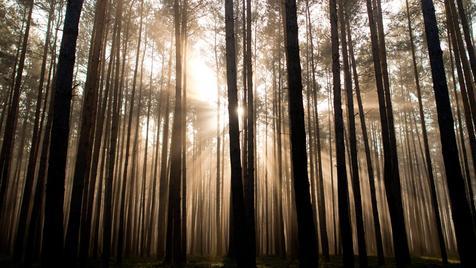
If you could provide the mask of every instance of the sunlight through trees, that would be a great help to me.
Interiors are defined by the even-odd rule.
[[[476,50],[476,4],[471,0],[279,0],[20,0],[0,0],[0,267],[107,267],[111,266],[164,267],[366,267],[451,266],[476,267]]]

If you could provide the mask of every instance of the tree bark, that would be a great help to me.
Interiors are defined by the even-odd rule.
[[[306,139],[305,128],[302,89],[302,83],[299,53],[298,29],[296,9],[296,0],[286,0],[284,5],[285,19],[284,23],[286,60],[288,76],[288,94],[289,100],[288,105],[289,109],[291,150],[292,172],[298,224],[299,258],[300,267],[309,267],[318,265],[317,233],[315,227],[310,195],[307,165]]]
[[[421,4],[424,20],[426,36],[430,61],[436,102],[438,114],[438,119],[443,156],[449,193],[453,219],[460,258],[463,266],[472,267],[476,265],[476,259],[472,250],[476,247],[476,236],[473,228],[471,215],[469,206],[465,197],[461,193],[465,192],[465,185],[460,166],[454,129],[454,124],[447,85],[442,53],[438,31],[437,22],[434,7],[432,0],[422,0]]]
[[[231,203],[232,213],[231,217],[233,229],[233,241],[230,243],[235,243],[233,253],[236,258],[237,263],[239,267],[248,267],[251,258],[249,249],[247,245],[248,229],[245,220],[245,206],[243,192],[242,172],[239,133],[238,105],[236,59],[236,56],[233,7],[233,0],[225,0],[225,15],[226,47],[227,80],[228,90],[228,102],[229,124],[230,152],[231,174]]]
[[[338,23],[337,4],[337,0],[330,0],[330,10],[331,38],[332,46],[332,63],[334,106],[334,119],[335,138],[338,185],[338,205],[340,229],[340,233],[342,241],[343,251],[343,262],[345,267],[353,267],[354,263],[354,255],[352,241],[352,232],[350,220],[350,208],[346,166],[344,132],[344,124],[341,97],[341,84],[340,73],[339,50]],[[341,5],[338,9],[342,9]]]
[[[51,141],[49,147],[49,154],[48,169],[45,205],[45,215],[42,258],[42,263],[46,266],[51,266],[62,263],[61,253],[59,258],[58,253],[63,251],[63,214],[65,175],[68,146],[70,115],[72,92],[72,83],[79,21],[83,3],[83,0],[76,1],[67,3],[63,30],[63,34],[58,61],[56,78],[54,88],[55,88],[52,129],[51,130]]]

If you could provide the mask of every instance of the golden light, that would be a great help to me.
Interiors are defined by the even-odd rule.
[[[156,137],[157,128],[155,119],[151,117],[149,120],[149,126],[147,129],[147,119],[148,118],[145,117],[141,118],[140,131],[141,135],[141,139],[145,142],[148,134],[148,146],[150,146],[155,143]]]
[[[210,103],[212,105],[217,102],[217,80],[215,71],[213,71],[213,67],[206,63],[206,58],[210,56],[199,51],[194,51],[190,58],[188,59],[189,69],[188,74],[191,91],[189,97],[197,100]]]
[[[238,106],[237,111],[238,116],[241,120],[243,118],[245,111],[243,107],[242,106]]]

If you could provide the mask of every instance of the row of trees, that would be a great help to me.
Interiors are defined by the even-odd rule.
[[[126,256],[155,256],[174,265],[186,263],[187,255],[230,256],[241,267],[256,267],[256,255],[298,256],[301,267],[317,267],[320,253],[326,262],[331,254],[343,256],[343,265],[353,267],[355,254],[361,267],[369,266],[367,256],[377,255],[379,264],[385,263],[385,256],[394,255],[398,266],[410,265],[410,254],[440,256],[445,265],[450,257],[458,256],[464,266],[473,267],[476,261],[471,250],[476,245],[474,183],[476,168],[476,99],[474,92],[476,73],[471,2],[446,0],[435,8],[432,0],[387,4],[379,0],[353,1],[237,1],[169,0],[160,2],[115,0],[79,1],[26,1],[19,3],[1,1],[1,12],[5,14],[4,29],[22,29],[5,33],[1,62],[7,72],[1,82],[0,220],[1,250],[15,261],[29,266],[39,259],[45,267],[67,262],[85,264],[90,258],[101,257],[103,266],[108,267],[112,258],[121,264]],[[207,73],[203,66],[214,66],[207,85],[196,84],[193,78]],[[198,49],[204,65],[197,65],[192,59]],[[388,16],[385,9],[391,7],[399,10]]]

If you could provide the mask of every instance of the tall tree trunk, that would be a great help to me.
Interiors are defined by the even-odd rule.
[[[471,94],[468,94],[471,89],[472,91],[472,86],[467,84],[468,80],[467,79],[465,83],[465,77],[468,78],[468,77],[464,72],[464,64],[462,64],[464,55],[466,55],[460,51],[465,49],[461,47],[461,42],[458,42],[456,35],[460,34],[456,30],[456,26],[454,23],[451,7],[449,1],[445,1],[445,6],[449,31],[449,38],[452,42],[452,46],[453,50],[456,68],[458,76],[458,80],[460,87],[466,124],[466,128],[468,133],[470,147],[472,158],[473,170],[476,170],[476,161],[473,159],[476,159],[476,137],[475,133],[474,122],[476,117],[472,117],[472,111],[474,106],[471,105],[471,101],[475,100],[471,98]],[[468,202],[470,202],[470,206],[474,221],[476,216],[476,210],[474,206],[474,202],[471,202],[471,195],[472,194],[468,193]],[[468,175],[467,180],[471,186],[470,178]],[[469,186],[467,190],[471,190]]]
[[[175,34],[175,56],[176,70],[175,101],[174,116],[172,130],[172,139],[170,156],[171,160],[169,187],[169,224],[167,224],[167,228],[166,257],[170,258],[173,265],[180,265],[182,262],[182,224],[180,194],[182,175],[182,131],[184,131],[182,124],[183,111],[182,104],[183,64],[182,53],[182,38],[180,25],[181,21],[181,14],[179,0],[175,0],[173,6]]]
[[[465,8],[462,0],[456,0],[458,10],[461,23],[463,29],[464,39],[465,41],[471,67],[471,68],[473,75],[473,79],[476,80],[476,59],[475,50],[473,45],[473,41],[471,37],[472,32],[470,28],[470,23],[468,22],[468,18],[465,13]],[[452,5],[454,5],[454,2],[452,2]]]
[[[122,262],[124,247],[125,217],[127,216],[125,212],[126,210],[126,189],[132,187],[126,187],[130,184],[128,182],[134,183],[129,179],[128,170],[129,172],[130,149],[131,145],[130,145],[132,134],[132,124],[133,114],[135,99],[135,94],[137,82],[137,76],[139,61],[141,43],[143,20],[142,12],[143,10],[143,1],[141,1],[141,5],[140,9],[141,14],[140,21],[139,34],[136,51],[134,74],[133,75],[133,80],[130,105],[128,121],[128,126],[126,140],[125,155],[125,159],[124,168],[122,176],[122,182],[120,197],[119,214],[119,218],[117,252],[117,259],[118,263]],[[133,176],[134,174],[130,175]]]
[[[84,92],[84,98],[81,119],[81,127],[75,164],[71,199],[65,243],[65,256],[70,261],[74,262],[77,256],[79,244],[79,238],[80,218],[86,215],[81,215],[81,206],[83,202],[83,190],[86,183],[86,190],[89,182],[89,172],[91,161],[92,147],[94,139],[94,134],[98,94],[99,68],[105,24],[102,20],[105,16],[106,8],[108,0],[101,0],[96,3],[96,8],[94,26],[93,30],[94,34],[91,41],[91,48]]]
[[[12,158],[12,154],[15,142],[15,137],[20,98],[22,84],[23,72],[25,61],[32,17],[32,13],[34,5],[34,0],[29,0],[27,3],[28,12],[25,30],[21,46],[21,52],[18,64],[18,66],[12,90],[11,100],[9,101],[10,105],[8,109],[4,131],[3,139],[0,154],[0,218],[3,218],[3,207],[6,200],[5,194],[9,181]]]
[[[366,123],[364,110],[360,90],[360,86],[354,52],[352,37],[350,30],[350,24],[347,20],[347,33],[349,45],[349,50],[355,87],[357,101],[362,132],[362,137],[364,142],[364,146],[366,157],[367,171],[368,175],[371,199],[371,203],[373,220],[374,225],[376,248],[377,252],[378,262],[381,266],[385,263],[384,254],[378,208],[376,194],[375,181],[375,177],[372,162],[368,133]]]
[[[322,164],[321,141],[318,107],[317,93],[318,89],[318,85],[316,79],[316,74],[314,56],[314,47],[312,29],[311,17],[308,0],[306,3],[306,9],[308,20],[308,32],[310,44],[310,50],[311,78],[312,82],[311,86],[312,94],[312,99],[314,107],[315,133],[315,139],[317,155],[317,166],[316,170],[318,178],[318,201],[317,199],[318,209],[319,224],[321,243],[321,248],[325,261],[329,261],[329,246],[327,230],[326,213],[326,205],[324,188],[323,169]]]
[[[50,9],[48,15],[48,20],[42,59],[36,104],[35,117],[33,125],[33,131],[27,169],[25,179],[25,185],[23,191],[18,224],[17,233],[15,240],[13,258],[18,261],[21,258],[24,251],[25,237],[29,223],[27,222],[29,211],[31,207],[32,191],[34,184],[35,171],[37,166],[38,152],[40,145],[40,122],[42,102],[43,90],[45,78],[49,48],[49,44],[51,39],[51,31],[54,20],[54,13],[56,5],[56,1],[52,1],[50,4]],[[47,97],[45,99],[46,102]]]
[[[44,237],[43,242],[42,261],[44,265],[51,266],[62,263],[61,253],[59,258],[58,253],[63,251],[63,214],[64,194],[65,176],[69,134],[70,113],[72,93],[72,83],[79,21],[83,3],[83,0],[76,1],[67,3],[63,31],[63,35],[61,44],[55,81],[53,119],[51,133],[51,141],[49,147],[48,175],[47,180],[45,207]]]
[[[109,132],[111,108],[112,107],[111,78],[115,52],[117,50],[116,46],[116,42],[113,35],[111,47],[110,60],[108,65],[107,74],[105,70],[106,66],[106,52],[108,29],[108,25],[106,25],[105,33],[102,42],[103,46],[101,50],[101,56],[102,58],[100,74],[102,81],[98,88],[104,88],[102,95],[102,102],[99,106],[95,125],[94,142],[92,149],[91,164],[88,173],[89,180],[87,182],[87,186],[84,190],[84,195],[82,207],[82,215],[80,225],[80,242],[79,257],[82,262],[87,258],[90,245],[90,239],[92,224],[94,196],[96,185],[101,148],[106,148],[108,144],[107,139]],[[97,191],[98,200],[101,200],[101,191]],[[103,140],[103,133],[105,128],[107,128],[104,136],[104,143]],[[102,183],[101,179],[98,189],[101,189]],[[111,13],[108,13],[106,19],[109,19]],[[100,169],[100,177],[103,173],[103,169]],[[103,167],[105,162],[100,162]],[[107,122],[105,127],[103,122]],[[106,84],[104,87],[104,80]],[[99,97],[98,104],[100,99]]]
[[[247,88],[247,110],[246,114],[247,124],[246,138],[247,144],[246,143],[247,149],[247,168],[244,183],[245,207],[247,223],[249,230],[249,250],[254,254],[250,255],[250,261],[249,265],[256,266],[256,261],[255,257],[256,253],[256,241],[255,218],[255,186],[255,157],[254,152],[255,148],[254,111],[253,76],[252,55],[251,5],[251,0],[246,0],[246,56],[245,56]]]
[[[431,67],[436,102],[438,114],[438,119],[443,156],[449,193],[453,219],[458,246],[458,250],[462,265],[468,267],[472,267],[476,265],[476,259],[472,250],[476,247],[476,235],[472,223],[472,219],[469,206],[465,197],[461,193],[465,192],[465,185],[460,166],[454,129],[454,123],[451,109],[442,53],[438,31],[437,22],[434,7],[432,0],[422,0],[421,3],[424,20],[426,36]]]
[[[379,45],[379,34],[375,20],[375,13],[379,12],[374,10],[371,0],[367,0],[366,3],[370,29],[371,34],[372,54],[378,96],[379,110],[382,132],[382,140],[384,155],[384,179],[391,222],[394,248],[397,264],[402,266],[410,264],[410,258],[404,220],[400,180],[398,173],[398,159],[396,155],[397,151],[393,123],[392,109],[388,107],[390,100],[389,92],[388,75],[384,75],[386,72],[386,66],[382,66],[381,58],[381,54],[385,55],[385,48],[378,47],[385,43],[382,39]],[[380,38],[383,39],[383,29],[380,29]],[[378,24],[383,24],[380,19]]]
[[[346,92],[347,106],[350,156],[351,177],[354,201],[356,220],[359,261],[360,267],[368,267],[367,254],[367,249],[365,239],[365,234],[363,218],[361,193],[360,184],[360,179],[358,163],[357,146],[355,123],[355,116],[351,74],[347,44],[346,25],[348,18],[345,9],[344,1],[340,0],[340,6],[339,10],[341,31],[344,82]]]
[[[225,0],[225,15],[226,47],[227,81],[228,89],[228,103],[229,125],[230,151],[231,177],[231,222],[233,232],[232,241],[229,243],[234,243],[233,252],[239,267],[248,267],[251,258],[250,254],[250,250],[247,245],[248,229],[245,220],[245,206],[243,193],[243,189],[239,132],[238,106],[237,85],[236,51],[233,8],[233,0]]]
[[[54,97],[54,87],[51,86],[52,76],[56,75],[56,43],[59,30],[59,26],[61,19],[61,9],[60,9],[55,29],[56,29],[53,40],[52,55],[50,58],[50,64],[48,78],[46,86],[47,91],[40,122],[40,133],[42,134],[43,138],[41,146],[38,170],[37,181],[35,188],[34,200],[28,228],[28,234],[26,242],[25,256],[24,258],[25,266],[31,266],[34,257],[39,256],[40,249],[42,241],[40,239],[42,231],[42,224],[44,216],[44,204],[43,202],[45,193],[47,168],[48,168],[47,164],[49,155],[49,147],[51,132],[51,127],[53,119]],[[44,121],[47,114],[48,114],[47,120],[44,128],[42,128]]]
[[[292,170],[298,224],[299,250],[299,255],[300,267],[309,267],[318,265],[318,257],[317,236],[311,202],[307,166],[306,140],[302,89],[301,70],[299,54],[299,47],[296,2],[295,0],[285,0],[285,23],[284,27],[285,37],[288,79],[288,86],[290,130]]]
[[[346,167],[345,150],[344,124],[341,97],[341,84],[340,73],[339,50],[338,23],[337,4],[337,0],[332,0],[329,2],[330,8],[331,40],[332,44],[332,64],[334,104],[334,118],[335,138],[338,184],[338,208],[339,214],[340,232],[343,248],[343,256],[344,266],[349,267],[353,267],[354,263],[354,256],[352,240],[352,232],[350,220],[349,196]],[[339,6],[339,10],[344,7]]]
[[[109,267],[109,263],[111,252],[111,243],[112,225],[113,209],[112,205],[113,183],[115,164],[116,151],[119,128],[119,113],[121,105],[122,90],[121,73],[121,60],[120,53],[123,10],[123,1],[119,0],[117,4],[115,17],[117,18],[114,31],[113,39],[115,50],[115,56],[110,60],[115,59],[115,69],[113,93],[112,119],[111,130],[111,136],[110,138],[105,179],[104,192],[103,224],[102,243],[103,248],[102,255],[102,263],[104,267]],[[120,172],[117,172],[117,178],[120,178]]]
[[[171,75],[172,57],[170,57],[168,64],[168,78],[167,84],[165,90],[165,96],[164,98],[165,104],[163,133],[162,138],[162,148],[161,157],[159,198],[158,227],[158,234],[157,257],[165,257],[165,234],[167,226],[167,220],[168,215],[167,208],[167,203],[169,191],[168,192],[169,185],[168,174],[167,169],[168,171],[168,155],[170,110],[170,100],[169,93],[171,86]],[[172,40],[171,42],[170,55],[172,55]]]
[[[466,82],[466,88],[472,116],[473,126],[476,126],[476,101],[474,89],[474,82],[473,78],[471,74],[470,65],[468,58],[464,45],[460,30],[458,16],[455,5],[453,1],[445,1],[448,5],[447,9],[449,10],[447,13],[448,19],[451,20],[448,26],[453,32],[453,36],[454,48],[459,51],[459,56],[462,69],[463,73],[461,74]],[[473,163],[475,169],[476,171],[476,163]]]
[[[182,144],[181,153],[182,166],[181,199],[181,245],[180,256],[181,262],[186,263],[187,247],[187,200],[186,196],[187,190],[187,142],[186,136],[187,132],[187,86],[188,78],[187,74],[188,66],[187,62],[188,48],[188,0],[183,0],[181,22],[182,20],[181,31],[181,39],[183,43],[182,49],[183,49],[182,59],[183,69],[182,102],[183,114],[181,124],[182,124],[181,139]]]
[[[429,181],[431,200],[436,222],[435,223],[437,230],[440,252],[442,260],[445,265],[448,263],[448,259],[447,255],[445,242],[442,229],[442,225],[437,197],[437,190],[433,172],[432,162],[431,157],[428,138],[424,113],[423,107],[421,90],[420,81],[420,76],[417,65],[414,41],[413,33],[410,16],[410,11],[409,7],[408,0],[406,0],[406,6],[408,27],[410,42],[415,83],[417,93],[421,125],[423,138],[425,157]]]
[[[217,143],[216,152],[216,198],[215,212],[216,234],[216,253],[219,257],[221,254],[222,238],[221,233],[222,231],[221,220],[220,216],[222,212],[221,207],[221,186],[222,182],[221,165],[221,142],[222,144],[221,135],[222,129],[220,128],[221,114],[221,106],[220,81],[220,71],[218,51],[217,37],[218,33],[218,29],[215,29],[214,42],[214,52],[216,68],[217,84],[217,122],[216,139]]]

